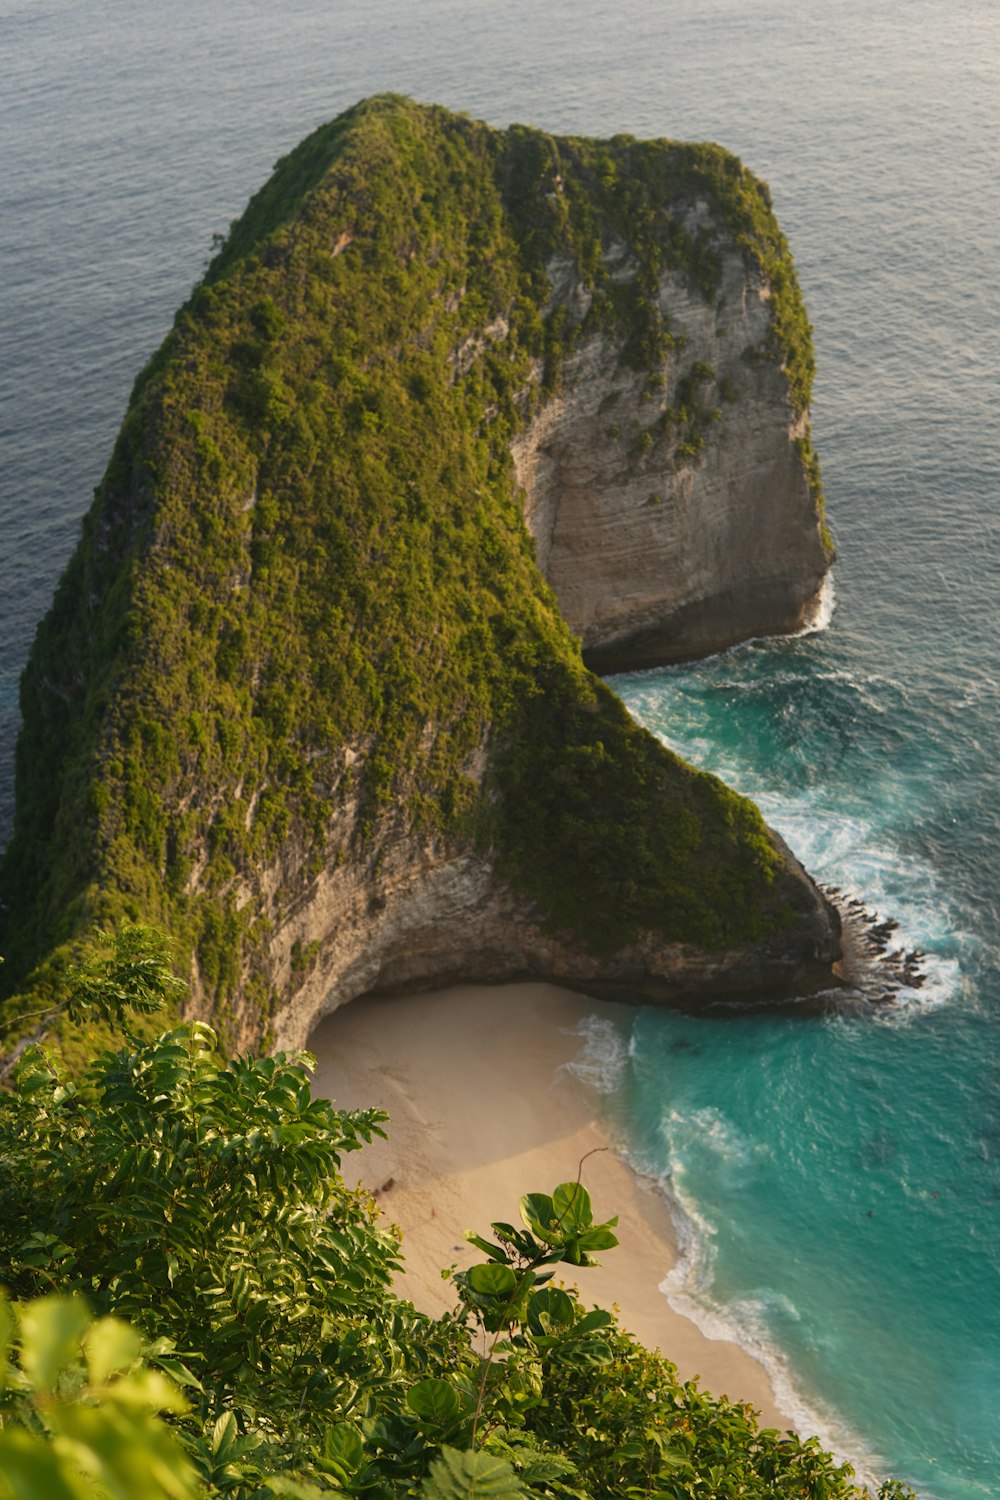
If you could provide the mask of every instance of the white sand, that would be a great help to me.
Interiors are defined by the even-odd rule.
[[[546,984],[523,984],[499,987],[464,987],[398,999],[354,1002],[320,1024],[309,1043],[318,1060],[315,1090],[345,1108],[380,1107],[390,1114],[389,1137],[343,1159],[346,1180],[363,1182],[402,1231],[406,1270],[398,1290],[427,1313],[438,1314],[456,1300],[440,1269],[467,1265],[482,1256],[461,1237],[468,1227],[488,1237],[492,1220],[519,1223],[518,1199],[529,1190],[550,1192],[559,1182],[576,1179],[579,1162],[599,1220],[618,1215],[620,1246],[603,1254],[601,1267],[565,1272],[586,1305],[617,1306],[623,1326],[675,1363],[683,1379],[699,1376],[706,1389],[756,1406],[765,1425],[788,1428],[792,1421],[778,1409],[766,1372],[752,1356],[734,1344],[706,1338],[692,1322],[671,1309],[658,1286],[676,1259],[676,1242],[668,1208],[659,1193],[645,1188],[608,1146],[597,1120],[598,1101],[559,1066],[577,1056],[582,1044],[573,1031],[583,1016],[613,1009]]]

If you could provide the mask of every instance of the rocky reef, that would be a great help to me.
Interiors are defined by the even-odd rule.
[[[116,449],[24,676],[15,833],[0,874],[8,1017],[37,1000],[93,925],[126,916],[160,923],[174,935],[197,1009],[242,1044],[301,1043],[320,1014],[362,993],[536,975],[609,996],[683,1005],[776,1001],[829,986],[840,948],[838,916],[748,801],[681,762],[635,723],[593,671],[686,658],[754,634],[799,628],[814,606],[831,553],[807,419],[812,346],[794,271],[764,185],[719,147],[551,137],[519,126],[503,131],[389,95],[362,103],[304,141],[253,200],[136,386]]]

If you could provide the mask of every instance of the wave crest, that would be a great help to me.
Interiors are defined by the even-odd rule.
[[[617,1090],[630,1057],[631,1047],[618,1026],[609,1018],[593,1014],[582,1018],[569,1033],[583,1039],[583,1047],[575,1058],[561,1065],[559,1071],[569,1073],[601,1095],[611,1095]]]

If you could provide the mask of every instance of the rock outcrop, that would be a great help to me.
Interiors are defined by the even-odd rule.
[[[359,106],[303,142],[256,197],[138,384],[115,452],[24,678],[16,832],[1,872],[7,991],[43,991],[92,924],[126,917],[158,921],[175,936],[197,1008],[241,1044],[301,1043],[321,1014],[361,993],[537,975],[610,996],[686,1005],[774,1001],[827,986],[839,949],[838,917],[749,802],[679,760],[633,722],[580,656],[601,667],[675,658],[802,622],[823,576],[826,555],[818,474],[808,437],[809,332],[790,261],[763,186],[717,147],[556,139],[520,127],[504,133],[442,111],[386,97]]]
[[[807,440],[808,420],[789,403],[785,371],[767,355],[773,334],[770,286],[760,269],[730,243],[720,257],[719,296],[707,300],[676,270],[661,273],[656,297],[672,338],[656,378],[623,365],[615,339],[603,332],[581,342],[563,364],[561,388],[514,441],[512,450],[541,569],[556,593],[563,615],[582,641],[585,660],[595,671],[614,672],[706,656],[749,637],[799,631],[815,617],[831,556],[799,445]],[[580,308],[581,289],[558,263],[550,267],[555,303]],[[627,273],[627,251],[616,242],[604,254],[619,276]],[[687,221],[693,233],[709,219],[701,202]]]
[[[839,956],[839,925],[833,910],[787,852],[785,869],[802,898],[794,922],[773,937],[714,950],[692,943],[669,943],[647,931],[610,953],[593,953],[577,934],[546,930],[536,906],[497,878],[492,859],[432,841],[416,845],[404,826],[383,838],[378,871],[362,865],[321,872],[273,928],[270,944],[273,984],[290,999],[273,1017],[273,1043],[286,1049],[304,1046],[320,1018],[360,995],[391,995],[461,983],[498,983],[539,977],[603,999],[686,1008],[768,1006],[838,987],[830,966]],[[252,1042],[259,1020],[254,1014],[240,1016],[240,1035]]]

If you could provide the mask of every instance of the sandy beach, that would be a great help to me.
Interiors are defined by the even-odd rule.
[[[405,998],[355,1001],[321,1023],[308,1044],[318,1058],[315,1089],[346,1108],[378,1106],[389,1113],[388,1138],[344,1159],[345,1178],[373,1190],[383,1211],[402,1228],[406,1270],[398,1291],[430,1314],[441,1312],[455,1301],[441,1268],[467,1265],[481,1256],[461,1238],[468,1227],[488,1235],[492,1220],[518,1221],[518,1198],[527,1191],[550,1191],[561,1181],[576,1179],[579,1162],[599,1220],[619,1215],[619,1247],[603,1254],[601,1267],[572,1272],[585,1305],[617,1306],[623,1326],[675,1363],[683,1379],[698,1376],[706,1389],[753,1403],[766,1425],[788,1428],[792,1420],[778,1409],[765,1369],[735,1344],[706,1338],[691,1321],[672,1310],[658,1287],[678,1254],[668,1205],[613,1153],[599,1125],[599,1100],[562,1067],[582,1050],[576,1027],[585,1014],[612,1013],[612,1008],[549,985],[520,984],[493,988],[467,986]]]

